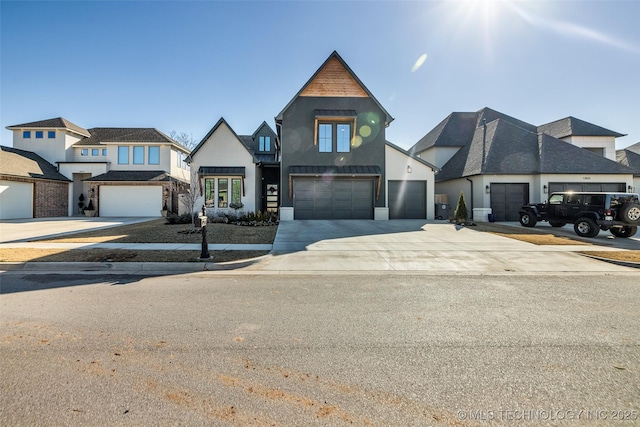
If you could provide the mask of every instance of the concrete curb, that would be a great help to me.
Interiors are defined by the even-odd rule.
[[[633,268],[640,269],[640,263],[633,262],[627,261],[623,261],[606,258],[596,256],[583,253],[578,253],[578,255],[580,255],[600,261],[601,261],[621,266]]]

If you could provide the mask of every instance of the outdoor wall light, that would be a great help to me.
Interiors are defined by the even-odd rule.
[[[490,185],[486,185],[485,188],[487,194],[490,193]]]
[[[544,193],[548,193],[548,186],[546,185],[543,186],[543,191]]]
[[[632,192],[633,191],[633,187],[630,185],[628,185],[628,192]]]
[[[406,169],[407,173],[412,173],[412,169],[411,165],[407,165]]]

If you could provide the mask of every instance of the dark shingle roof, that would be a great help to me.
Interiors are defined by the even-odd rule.
[[[570,136],[606,136],[621,137],[625,135],[604,128],[571,116],[566,118],[542,125],[538,127],[538,131],[548,134],[559,139]]]
[[[112,170],[102,174],[85,180],[83,181],[98,182],[116,181],[125,182],[123,181],[132,182],[159,182],[174,181],[175,179],[170,176],[166,171],[141,171],[119,170]]]
[[[616,151],[616,158],[617,162],[634,170],[634,175],[640,176],[640,142],[623,149]]]
[[[349,166],[289,166],[289,174],[292,175],[354,175],[377,176],[382,174],[382,171],[380,167],[375,165],[363,165],[361,166],[355,165]]]
[[[487,124],[486,140],[482,126],[476,129],[471,143],[461,148],[442,168],[441,172],[436,177],[436,181],[441,181],[482,174],[526,174],[549,173],[578,174],[631,174],[632,170],[611,160],[545,134],[538,134],[529,131],[510,122],[499,119]]]
[[[126,143],[130,142],[151,143],[168,143],[183,148],[168,136],[157,129],[153,128],[92,128],[88,130],[90,136],[79,141],[75,145],[87,146],[100,145],[104,143]]]
[[[7,129],[34,128],[53,128],[57,129],[62,128],[68,129],[85,136],[89,136],[89,132],[85,129],[61,117],[57,117],[59,118],[55,118],[32,122],[17,125],[9,126],[8,125]]]
[[[0,146],[0,174],[11,176],[40,179],[71,182],[66,177],[59,173],[56,167],[35,153],[10,147]]]
[[[413,146],[409,151],[413,153],[419,153],[431,147],[461,147],[468,144],[473,138],[477,128],[482,127],[485,122],[490,123],[499,119],[505,122],[509,122],[515,126],[535,133],[537,130],[536,126],[530,124],[486,107],[476,112],[453,112]]]

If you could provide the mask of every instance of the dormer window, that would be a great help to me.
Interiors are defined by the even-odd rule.
[[[263,152],[267,151],[265,152],[271,151],[270,147],[271,143],[271,139],[270,136],[260,136],[259,139],[259,151]]]

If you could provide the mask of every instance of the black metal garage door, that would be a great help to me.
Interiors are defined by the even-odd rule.
[[[561,183],[553,182],[549,184],[549,193],[556,192],[572,191],[577,192],[626,192],[626,187],[625,183],[588,183],[584,182],[576,183]]]
[[[370,179],[335,179],[327,180],[312,178],[295,178],[293,182],[294,212],[294,219],[373,219],[374,201],[374,181]]]
[[[426,181],[389,181],[388,189],[389,193],[389,219],[426,219]]]
[[[490,194],[492,213],[494,214],[497,221],[519,221],[519,211],[522,205],[529,203],[529,183],[491,183],[490,188]]]

